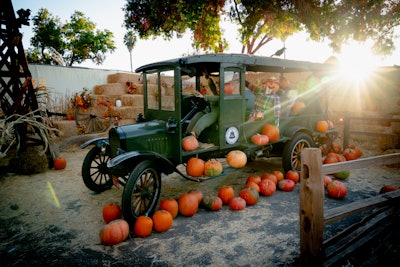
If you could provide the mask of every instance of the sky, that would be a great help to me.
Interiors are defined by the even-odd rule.
[[[127,71],[131,70],[129,51],[122,41],[126,30],[123,25],[124,13],[122,9],[127,1],[125,0],[12,0],[15,13],[20,8],[32,10],[30,18],[36,15],[40,8],[47,8],[52,15],[60,18],[63,23],[70,20],[70,16],[76,11],[80,11],[93,22],[99,30],[107,29],[113,32],[116,49],[112,54],[106,54],[106,59],[102,65],[97,65],[88,60],[82,64],[76,66],[103,69]],[[353,64],[357,67],[375,65],[391,66],[400,64],[400,38],[397,42],[398,47],[392,55],[383,59],[379,57],[371,57],[367,45],[357,45],[353,43],[344,48],[341,54],[333,53],[326,42],[313,42],[308,40],[306,34],[300,33],[288,38],[284,44],[281,40],[275,40],[266,45],[255,55],[269,56],[285,45],[286,49],[285,58],[289,59],[322,62],[334,54],[342,63]],[[186,34],[183,38],[166,41],[160,38],[145,40],[138,40],[132,52],[132,60],[133,70],[143,65],[157,61],[180,57],[184,54],[193,53],[190,34]],[[229,44],[229,48],[225,53],[241,53],[241,46],[234,27],[228,24],[221,25],[225,30]],[[32,21],[30,26],[22,26],[20,31],[23,35],[23,41],[24,49],[29,48],[32,35]]]

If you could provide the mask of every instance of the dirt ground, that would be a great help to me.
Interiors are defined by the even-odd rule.
[[[95,194],[85,187],[81,177],[81,166],[88,149],[81,150],[76,144],[64,150],[61,155],[67,159],[67,166],[65,170],[58,171],[50,169],[44,173],[30,175],[0,174],[0,266],[298,266],[300,250],[299,229],[299,185],[291,192],[277,191],[272,197],[260,197],[260,202],[239,212],[231,211],[226,205],[218,213],[201,210],[191,218],[179,216],[175,219],[172,228],[164,233],[154,233],[148,238],[137,238],[133,234],[124,242],[114,246],[105,246],[99,243],[99,231],[104,224],[101,213],[103,205],[109,202],[120,202],[123,189],[113,188],[100,194]],[[167,197],[177,197],[190,189],[201,189],[204,194],[211,193],[215,194],[220,186],[227,184],[233,185],[237,191],[244,186],[246,178],[253,173],[261,175],[265,171],[282,170],[280,157],[249,162],[246,167],[240,170],[230,169],[222,158],[225,168],[223,176],[198,183],[186,180],[175,174],[163,177],[161,199]],[[327,197],[324,203],[326,209],[378,194],[381,187],[386,184],[400,184],[400,169],[383,166],[352,171],[349,179],[345,181],[349,191],[347,197],[342,200],[335,200]],[[394,266],[398,259],[400,238],[397,231],[393,237],[394,245],[389,242],[380,262]],[[362,256],[355,256],[343,260],[342,266],[361,266]],[[326,229],[326,235],[335,233],[338,229]]]

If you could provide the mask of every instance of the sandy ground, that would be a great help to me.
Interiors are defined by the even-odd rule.
[[[260,197],[260,202],[239,212],[230,211],[225,205],[218,213],[201,210],[191,218],[179,216],[174,220],[173,227],[165,233],[153,233],[149,238],[137,238],[133,234],[124,242],[114,246],[105,246],[99,243],[99,231],[104,224],[101,213],[103,205],[109,202],[120,202],[123,188],[113,188],[100,194],[95,194],[84,186],[80,173],[83,159],[89,149],[81,150],[76,144],[64,150],[61,155],[67,159],[67,168],[61,171],[49,170],[44,173],[29,175],[1,174],[0,180],[0,266],[244,266],[297,266],[299,256],[299,185],[291,192],[277,191],[272,197]],[[237,191],[243,187],[246,179],[250,174],[282,169],[280,158],[272,158],[249,163],[246,167],[240,170],[234,170],[225,166],[225,175],[199,183],[188,181],[175,174],[163,177],[161,199],[167,197],[176,197],[192,188],[215,194],[220,186],[227,184],[233,185]],[[349,191],[348,196],[343,200],[325,199],[325,209],[378,194],[381,187],[386,184],[400,184],[400,174],[399,169],[384,166],[352,171],[349,179],[345,181]],[[394,252],[385,257],[390,264],[394,253],[399,254],[398,247],[388,248]],[[357,266],[351,259],[347,259],[349,266]],[[331,229],[327,233],[336,231]]]

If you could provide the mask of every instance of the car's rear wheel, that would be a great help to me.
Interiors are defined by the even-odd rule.
[[[302,132],[298,132],[300,133],[295,134],[293,138],[285,144],[283,149],[282,156],[282,163],[284,171],[287,172],[291,170],[301,171],[301,151],[306,148],[314,147],[314,143],[312,138],[309,134]]]
[[[124,218],[131,224],[141,215],[152,215],[156,207],[161,191],[161,174],[154,163],[154,162],[148,160],[138,163],[131,173],[126,183],[122,196],[122,209]]]

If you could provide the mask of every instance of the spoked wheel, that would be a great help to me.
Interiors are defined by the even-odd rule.
[[[84,133],[96,133],[105,131],[111,124],[110,118],[105,118],[106,110],[107,112],[107,107],[100,105],[96,107],[90,107],[86,109],[81,107],[77,107],[75,114],[75,120],[78,127],[82,128]]]
[[[110,159],[108,153],[102,155],[100,147],[95,146],[89,150],[88,154],[85,156],[82,167],[82,174],[83,180],[86,186],[91,190],[98,193],[102,192],[111,188],[113,184],[112,175],[111,177],[110,171],[107,166],[107,163]]]
[[[124,218],[130,223],[134,223],[137,218],[142,215],[151,215],[155,209],[160,195],[161,187],[161,175],[152,161],[146,160],[147,161],[140,162],[131,173],[123,191],[122,200],[122,209]]]
[[[282,156],[282,164],[285,172],[290,170],[294,170],[301,171],[301,151],[306,148],[314,147],[314,143],[310,135],[303,132],[299,132],[291,140],[286,143],[283,149]]]

